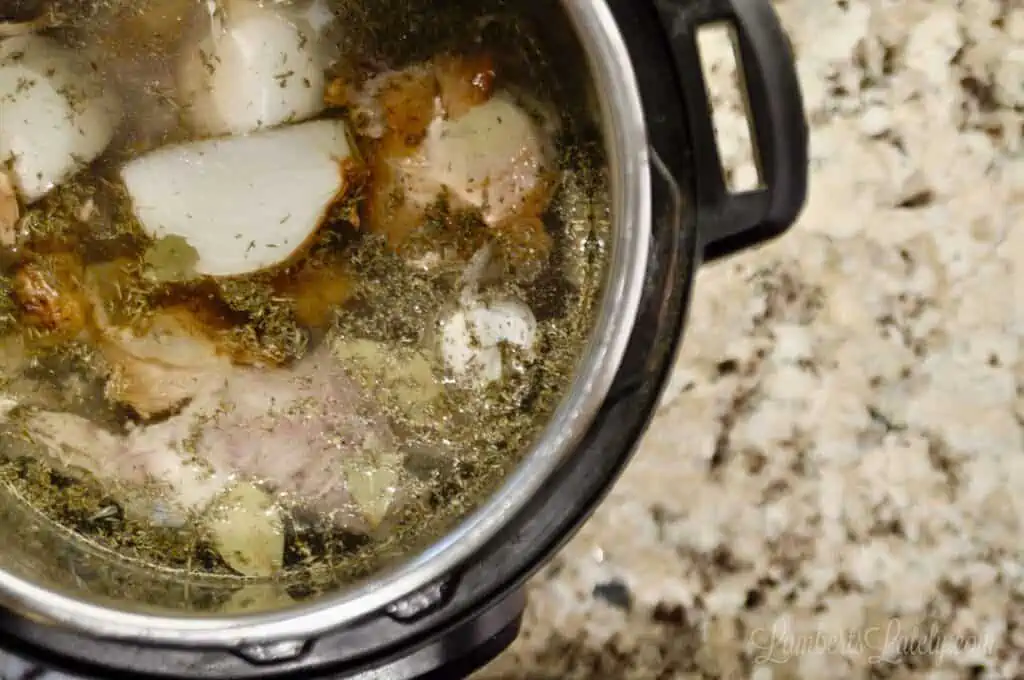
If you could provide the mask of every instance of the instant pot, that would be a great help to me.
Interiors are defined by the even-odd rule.
[[[464,678],[491,660],[517,637],[525,604],[524,583],[566,542],[593,511],[627,463],[652,416],[680,340],[696,270],[700,264],[774,238],[792,226],[805,201],[808,164],[807,128],[791,48],[768,0],[550,0],[570,40],[584,57],[601,115],[609,162],[616,235],[610,272],[593,341],[572,390],[534,450],[490,500],[428,550],[350,590],[287,610],[227,618],[118,611],[65,588],[51,588],[10,554],[0,560],[0,664],[4,678],[268,678],[313,677],[360,679]],[[737,194],[726,189],[696,37],[699,28],[714,24],[727,24],[735,35],[762,188]]]

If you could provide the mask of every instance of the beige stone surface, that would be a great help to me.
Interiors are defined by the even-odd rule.
[[[1024,8],[1022,0],[780,0],[777,7],[793,39],[812,127],[811,199],[797,227],[785,239],[701,271],[684,348],[658,415],[630,468],[584,530],[533,583],[526,630],[513,649],[478,676],[482,680],[753,678],[759,680],[802,678],[1011,678],[1024,676],[1024,250]],[[750,173],[750,157],[735,140],[742,123],[737,102],[716,93],[732,115],[721,128],[727,165],[736,173]],[[730,78],[720,54],[713,89]]]

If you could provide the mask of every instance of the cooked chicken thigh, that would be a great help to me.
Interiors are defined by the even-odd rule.
[[[508,91],[494,89],[495,69],[487,57],[443,57],[431,63],[379,74],[347,98],[358,134],[379,140],[373,171],[373,185],[369,200],[369,228],[385,235],[397,247],[423,225],[425,212],[443,195],[453,207],[475,210],[494,237],[527,251],[536,259],[545,259],[551,242],[539,219],[549,204],[554,189],[553,132],[542,119]]]
[[[44,448],[50,460],[65,468],[81,468],[114,487],[158,486],[169,492],[158,495],[160,511],[153,519],[167,523],[179,523],[187,513],[201,512],[236,480],[254,481],[273,491],[282,503],[292,502],[334,515],[337,522],[349,530],[366,531],[381,518],[375,511],[367,511],[365,498],[357,505],[350,490],[353,478],[374,466],[394,467],[397,461],[394,437],[385,422],[373,413],[363,395],[325,348],[319,349],[291,369],[231,368],[197,394],[182,412],[156,424],[138,427],[120,438],[73,414],[41,412],[25,415],[24,430]],[[378,490],[390,499],[394,488]],[[150,503],[143,512],[152,512],[155,506]]]

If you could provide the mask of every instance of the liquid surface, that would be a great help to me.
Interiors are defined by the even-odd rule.
[[[292,2],[161,0],[107,2],[25,8],[0,27],[0,277],[1,492],[34,512],[37,522],[99,554],[169,573],[187,587],[175,606],[211,610],[258,607],[231,587],[203,589],[200,584],[270,579],[276,602],[307,598],[428,544],[481,502],[519,461],[565,392],[586,341],[603,274],[608,209],[599,147],[565,108],[528,29],[500,14],[448,18],[416,39],[390,34],[387,2],[377,17],[342,1]],[[153,599],[111,579],[85,588],[129,598]]]

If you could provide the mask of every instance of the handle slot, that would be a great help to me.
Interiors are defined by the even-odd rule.
[[[735,25],[723,20],[699,27],[696,33],[697,48],[701,64],[705,90],[716,141],[716,150],[725,190],[732,194],[754,191],[766,188],[763,165],[755,138],[756,132],[753,122],[753,115],[743,76],[743,66],[739,49],[739,38]],[[726,148],[723,139],[738,135],[739,148],[735,149],[735,156],[751,162],[753,173],[730,171],[720,156]],[[742,125],[736,127],[735,114],[725,104],[730,101],[738,103],[741,107]]]
[[[706,259],[715,259],[769,240],[783,234],[796,220],[806,200],[809,159],[807,123],[792,50],[770,0],[654,0],[667,33],[685,99],[695,171],[699,234]],[[712,116],[712,108],[697,38],[702,28],[728,25],[737,62],[737,74],[752,133],[752,155],[758,168],[759,188],[734,192],[727,189]]]

